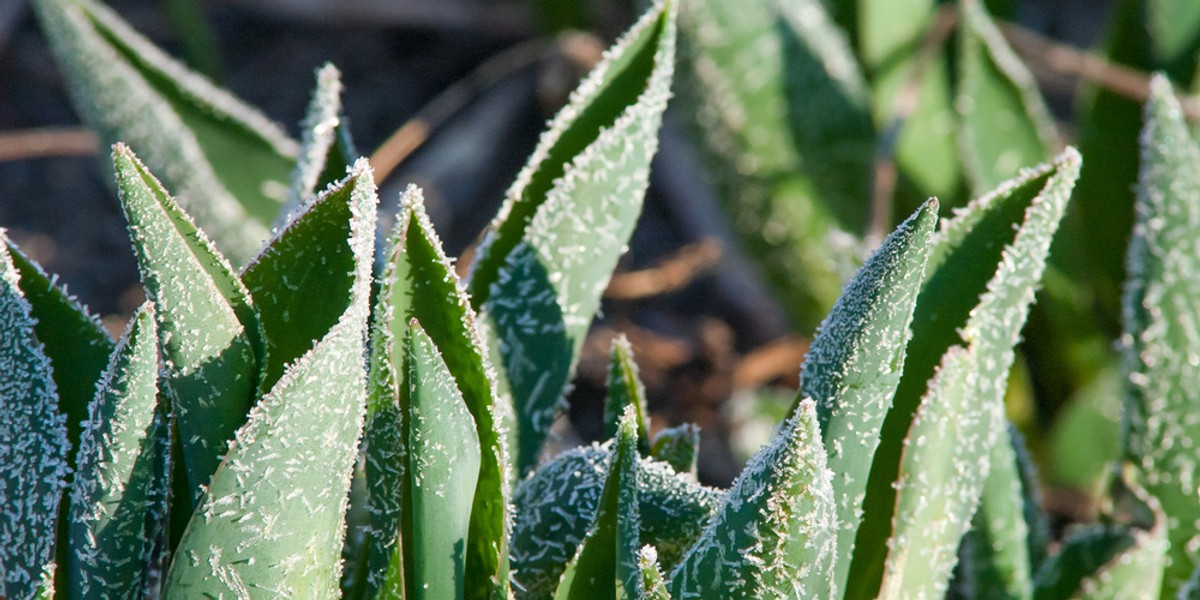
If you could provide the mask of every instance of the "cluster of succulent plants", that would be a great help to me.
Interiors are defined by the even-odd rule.
[[[962,93],[977,100],[961,114],[967,169],[981,194],[942,220],[938,200],[925,201],[866,253],[867,190],[878,125],[857,62],[883,70],[885,47],[854,55],[820,1],[661,0],[614,45],[553,120],[482,241],[464,281],[444,252],[416,186],[406,190],[390,231],[379,233],[376,185],[370,163],[357,157],[340,109],[338,72],[321,69],[301,141],[295,142],[259,114],[169,58],[94,0],[35,0],[35,7],[87,121],[112,148],[111,167],[147,298],[118,340],[6,237],[0,251],[0,596],[10,598],[206,597],[217,598],[933,598],[1200,598],[1200,380],[1200,249],[1200,151],[1167,78],[1155,78],[1145,112],[1136,213],[1124,299],[1124,432],[1101,520],[1052,542],[1022,438],[1006,419],[1005,396],[1017,346],[1081,171],[1081,154],[1070,147],[1045,161],[1045,121],[1030,81],[979,1],[960,2]],[[732,220],[801,324],[823,310],[790,412],[726,491],[696,481],[698,432],[691,424],[652,430],[631,344],[613,340],[604,442],[543,456],[604,289],[636,225],[676,71],[678,43],[681,102],[690,108]],[[897,157],[912,178],[953,191],[953,178],[918,159],[943,140],[900,139]],[[796,75],[783,86],[762,84],[750,66]],[[1013,131],[996,139],[995,120]]]

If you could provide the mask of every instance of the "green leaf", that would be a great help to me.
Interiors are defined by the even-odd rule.
[[[1200,567],[1197,567],[1194,571],[1186,584],[1180,588],[1179,595],[1180,600],[1200,600]]]
[[[203,502],[184,533],[167,575],[167,597],[239,597],[260,590],[273,596],[320,598],[338,597],[344,530],[344,515],[365,412],[366,374],[363,362],[375,233],[375,198],[369,172],[360,169],[356,195],[363,203],[353,211],[347,244],[354,255],[352,289],[326,291],[342,294],[343,314],[310,350],[291,363],[274,387],[254,407],[212,480]]]
[[[1031,483],[1022,479],[1016,445],[1020,443],[1015,428],[1009,425],[1009,436],[993,446],[988,474],[978,509],[973,518],[971,528],[963,538],[959,553],[961,560],[956,573],[958,590],[963,596],[971,598],[1007,598],[1028,600],[1033,594],[1032,574],[1038,565],[1031,548],[1035,543],[1033,537],[1041,530],[1037,522],[1030,522],[1029,516],[1038,517],[1037,507],[1029,507],[1031,492],[1026,488]],[[1042,545],[1038,560],[1043,556],[1045,549]]]
[[[1196,52],[1200,45],[1200,4],[1186,0],[1147,0],[1145,4],[1147,17],[1145,25],[1149,32],[1149,38],[1153,43],[1157,65],[1184,86],[1188,86],[1196,72]]]
[[[502,369],[507,394],[517,403],[517,469],[520,474],[533,467],[578,359],[585,333],[599,307],[600,297],[640,215],[651,158],[657,147],[658,128],[669,96],[675,51],[675,0],[657,3],[612,49],[575,92],[569,104],[557,115],[512,189],[479,250],[469,285],[473,305],[484,313],[499,354],[493,359]]]
[[[119,192],[142,279],[148,298],[155,303],[162,357],[168,373],[162,387],[172,399],[175,422],[182,445],[182,462],[186,475],[181,510],[190,513],[220,461],[235,431],[241,426],[250,407],[258,377],[257,351],[258,325],[248,294],[228,263],[127,146],[116,145],[113,154]]]
[[[911,321],[937,221],[938,202],[931,200],[896,229],[878,248],[844,290],[842,296],[821,325],[803,363],[797,403],[809,398],[815,401],[824,446],[828,452],[828,464],[833,473],[833,491],[837,507],[837,589],[843,589],[847,580],[866,487],[880,431],[901,376]]]
[[[864,502],[864,517],[855,544],[855,555],[846,592],[848,598],[873,598],[881,594],[943,594],[955,560],[955,551],[981,496],[993,445],[1004,430],[1003,397],[1015,346],[1046,261],[1049,247],[1080,169],[1079,154],[1070,148],[1053,163],[1027,172],[971,205],[943,227],[930,252],[926,280],[917,301],[903,375],[884,423]]]
[[[56,278],[45,273],[39,265],[26,256],[10,241],[6,240],[8,252],[19,275],[20,290],[30,305],[30,316],[35,320],[34,331],[54,369],[53,376],[59,398],[59,408],[66,416],[67,435],[73,449],[78,447],[83,422],[88,419],[88,405],[95,395],[97,382],[107,366],[115,345],[96,317],[56,282]],[[67,459],[72,468],[76,462],[73,452]]]
[[[594,445],[568,450],[538,468],[516,488],[513,495],[514,511],[511,545],[514,587],[519,598],[541,599],[552,598],[566,564],[574,557],[600,502],[611,447]],[[699,485],[660,462],[642,459],[638,465],[638,510],[641,520],[640,538],[642,543],[654,545],[663,568],[671,569],[699,536],[704,526],[716,511],[722,496],[719,491]]]
[[[681,49],[680,97],[699,136],[703,154],[733,226],[747,248],[757,256],[771,285],[777,289],[795,323],[804,331],[811,330],[837,299],[844,276],[858,260],[856,242],[866,225],[876,138],[870,114],[867,90],[847,42],[830,19],[821,0],[773,1],[682,0],[680,15]]]
[[[17,598],[33,597],[43,582],[43,570],[54,570],[55,533],[61,496],[68,470],[67,456],[70,449],[63,415],[57,407],[58,399],[50,362],[35,335],[35,323],[31,316],[32,308],[20,289],[20,275],[8,250],[10,244],[4,231],[0,230],[0,338],[0,410],[0,488],[0,518],[4,524],[0,529],[0,597]]]
[[[653,459],[667,463],[678,473],[683,474],[695,479],[697,472],[697,464],[700,440],[700,429],[696,424],[686,423],[679,426],[662,429],[654,437],[648,454]]]
[[[162,567],[154,563],[156,538],[166,531],[169,472],[170,422],[166,399],[159,394],[158,377],[159,356],[154,304],[147,302],[134,316],[114,353],[91,404],[78,454],[77,467],[71,492],[68,540],[70,550],[62,574],[69,583],[64,591],[73,598],[141,597],[150,592],[154,574]]]
[[[1069,598],[1092,599],[1159,598],[1163,588],[1168,546],[1165,518],[1156,500],[1134,485],[1129,490],[1128,498],[1137,505],[1130,508],[1135,521],[1145,520],[1145,523],[1124,523],[1110,522],[1079,527],[1066,537],[1059,552],[1045,562],[1035,578],[1034,600]],[[1162,598],[1175,598],[1174,594],[1162,593]]]
[[[814,402],[805,399],[772,439],[748,464],[727,493],[724,502],[699,539],[670,574],[669,588],[674,598],[838,597],[834,568],[837,551],[837,510]]]
[[[1170,563],[1164,581],[1164,597],[1173,596],[1200,563],[1196,548],[1200,541],[1200,465],[1195,450],[1200,443],[1200,422],[1195,417],[1200,398],[1200,310],[1195,303],[1200,294],[1200,257],[1195,246],[1200,235],[1200,146],[1192,136],[1174,92],[1164,76],[1156,76],[1152,83],[1142,140],[1142,159],[1134,231],[1128,254],[1129,279],[1124,300],[1127,341],[1123,365],[1127,380],[1125,403],[1125,455],[1137,465],[1146,490],[1158,499],[1167,518]]]
[[[166,55],[119,18],[110,8],[91,0],[37,0],[34,5],[60,64],[64,69],[79,114],[107,145],[123,141],[136,149],[154,172],[164,174],[166,184],[176,193],[179,202],[237,263],[249,258],[268,236],[267,227],[278,212],[295,159],[296,143],[260,113]]]
[[[244,269],[241,278],[253,299],[262,326],[266,349],[259,389],[264,392],[270,389],[284,372],[286,366],[311,349],[314,342],[342,317],[349,292],[355,284],[356,249],[345,242],[352,236],[363,235],[353,229],[362,225],[365,211],[374,211],[376,189],[370,167],[362,158],[338,184],[330,188],[287,224]]]
[[[671,600],[661,568],[658,562],[656,549],[651,545],[646,545],[638,552],[639,566],[642,580],[643,600]]]
[[[275,221],[276,228],[285,226],[294,216],[303,212],[306,203],[311,201],[319,192],[343,179],[358,155],[351,139],[345,117],[342,112],[341,96],[343,88],[340,71],[331,64],[327,64],[317,71],[317,83],[302,126],[302,138],[298,161],[292,175],[285,202]]]
[[[412,559],[405,560],[405,549],[397,536],[406,511],[411,511],[411,494],[406,499],[403,450],[408,444],[402,424],[409,402],[404,353],[409,319],[417,319],[441,353],[474,420],[482,452],[467,544],[465,589],[467,597],[507,596],[508,574],[507,528],[510,481],[507,440],[503,427],[509,406],[497,397],[494,376],[468,300],[424,210],[421,191],[411,186],[402,197],[402,208],[389,241],[386,262],[372,327],[371,392],[367,430],[367,473],[372,509],[369,590],[387,594],[402,589],[406,569],[412,569]]]
[[[414,557],[408,586],[411,598],[463,598],[467,540],[473,498],[480,467],[480,447],[474,421],[450,372],[433,342],[414,319],[407,337],[407,380],[410,390],[408,429],[408,475],[412,509],[411,538],[406,540]]]
[[[555,594],[556,600],[586,600],[592,598],[621,598],[639,600],[644,596],[643,572],[641,565],[639,534],[640,525],[638,485],[637,479],[638,441],[642,422],[635,406],[627,403],[620,418],[600,497],[588,531],[575,555],[564,571]]]
[[[965,166],[976,194],[993,189],[1018,174],[1019,170],[1045,161],[1057,144],[1053,122],[1032,76],[1009,46],[979,0],[960,0],[962,57],[959,62],[958,106],[962,121],[958,136]]]
[[[632,346],[623,334],[614,339],[611,351],[607,382],[608,391],[604,408],[604,436],[615,438],[618,431],[619,421],[627,406],[633,407],[637,423],[639,452],[643,457],[650,453],[649,434],[649,415],[644,387],[638,375],[638,367],[634,360]]]

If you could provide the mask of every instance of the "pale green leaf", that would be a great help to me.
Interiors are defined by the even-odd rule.
[[[815,401],[824,445],[827,451],[838,515],[837,552],[837,589],[845,588],[868,479],[880,431],[901,377],[912,315],[923,279],[930,245],[936,226],[938,203],[930,200],[886,239],[847,286],[832,311],[823,322],[810,347],[801,369],[801,389],[796,403],[807,397]]]
[[[641,210],[651,160],[657,148],[657,133],[670,91],[675,51],[675,0],[658,2],[612,49],[574,93],[568,105],[555,118],[513,187],[479,250],[469,283],[473,306],[482,310],[499,353],[494,358],[516,409],[517,472],[525,472],[535,464],[577,361],[585,334],[599,306],[600,299],[618,259],[624,251]]]
[[[959,62],[959,84],[956,104],[962,120],[959,130],[959,140],[965,167],[975,193],[985,193],[1018,174],[1018,170],[1045,162],[1058,144],[1053,122],[1032,76],[1009,46],[979,0],[960,0],[961,30],[961,50]]]
[[[182,446],[182,466],[186,481],[178,482],[175,489],[187,490],[179,500],[179,510],[190,512],[219,463],[235,431],[242,425],[252,402],[259,371],[257,360],[258,323],[246,291],[223,257],[127,146],[117,145],[113,154],[120,198],[147,297],[155,303],[162,357],[167,373],[163,387],[172,400],[175,423]]]
[[[354,162],[357,156],[342,109],[341,96],[343,89],[340,72],[331,64],[326,64],[316,73],[317,81],[302,127],[302,138],[298,161],[292,175],[286,199],[275,221],[275,227],[282,227],[304,209],[305,205],[323,189],[341,180]]]
[[[1134,232],[1127,260],[1129,275],[1124,302],[1125,327],[1128,338],[1123,362],[1127,380],[1125,400],[1125,455],[1137,465],[1144,488],[1159,500],[1167,519],[1170,564],[1164,580],[1164,596],[1172,596],[1200,562],[1200,465],[1195,448],[1200,445],[1200,420],[1195,419],[1200,402],[1200,311],[1195,299],[1200,298],[1200,169],[1200,145],[1193,139],[1171,85],[1160,75],[1153,80],[1151,100],[1147,104]]]
[[[944,224],[930,253],[925,284],[918,299],[902,377],[882,431],[864,501],[864,519],[857,536],[847,598],[944,593],[956,558],[955,552],[982,493],[993,445],[1004,430],[1002,402],[1014,349],[1046,263],[1050,243],[1062,217],[1080,166],[1079,154],[1070,149],[1049,165],[1043,165],[1010,181]]]
[[[0,229],[0,318],[0,390],[0,489],[0,580],[0,597],[20,599],[33,597],[43,583],[43,570],[54,568],[55,534],[61,497],[68,471],[67,456],[70,449],[63,415],[57,407],[58,399],[50,362],[35,334],[30,305],[20,289],[20,273],[13,264],[6,232]]]
[[[166,531],[170,433],[168,404],[157,388],[159,356],[154,304],[148,302],[134,316],[115,351],[92,402],[78,452],[77,467],[71,491],[68,541],[70,549],[61,573],[69,583],[64,591],[73,598],[132,598],[144,596],[161,565],[154,564],[156,537]]]
[[[673,597],[682,600],[694,598],[839,598],[834,578],[837,549],[837,510],[814,402],[806,399],[782,425],[774,438],[749,463],[726,494],[726,499],[699,539],[670,574],[669,588]]]
[[[683,474],[695,479],[697,472],[700,438],[700,429],[696,424],[687,423],[677,426],[660,430],[654,437],[650,447],[649,456],[653,459],[667,463],[678,473]]]
[[[627,403],[618,422],[614,445],[606,470],[603,488],[588,530],[573,559],[566,566],[555,593],[556,600],[587,600],[591,598],[610,598],[640,600],[644,593],[640,552],[640,522],[637,474],[639,432],[642,423],[635,406]]]
[[[344,516],[365,410],[366,397],[365,344],[375,232],[375,199],[368,171],[359,171],[362,205],[352,212],[347,243],[354,257],[351,290],[325,290],[341,294],[343,314],[312,348],[289,365],[280,379],[252,410],[246,423],[238,431],[230,452],[214,475],[200,506],[183,535],[166,578],[167,597],[248,597],[256,593],[275,597],[326,598],[338,596],[344,531]]]
[[[508,501],[511,488],[509,454],[504,428],[508,406],[497,397],[494,374],[477,328],[475,315],[425,211],[421,191],[413,186],[405,192],[395,228],[389,238],[384,270],[371,332],[371,397],[368,413],[366,463],[372,515],[368,584],[369,593],[392,593],[402,588],[406,566],[403,553],[408,551],[397,537],[403,523],[412,521],[401,515],[412,508],[405,496],[406,426],[400,425],[409,403],[404,354],[409,319],[417,319],[440,351],[475,421],[481,452],[479,479],[475,491],[466,559],[467,597],[507,596],[507,541]]]
[[[637,421],[639,453],[644,456],[650,452],[649,433],[649,415],[644,387],[638,375],[638,368],[633,356],[632,346],[623,334],[613,341],[607,380],[607,394],[604,409],[604,436],[611,438],[616,438],[619,421],[627,406],[633,406]]]
[[[612,447],[594,445],[568,450],[542,465],[514,490],[514,518],[511,547],[514,587],[518,598],[541,599],[552,598],[566,564],[572,559],[587,530],[599,503]],[[722,497],[719,491],[699,485],[676,472],[668,465],[653,460],[640,460],[638,467],[638,510],[641,520],[640,538],[642,543],[654,545],[663,569],[671,569],[699,536],[704,526],[716,511]]]
[[[662,571],[658,563],[657,552],[654,546],[646,545],[638,552],[639,566],[641,572],[643,593],[642,597],[646,600],[671,600]]]
[[[480,445],[474,422],[452,375],[433,342],[414,319],[407,337],[407,381],[410,391],[409,415],[406,424],[408,429],[407,470],[411,495],[411,538],[404,540],[414,558],[408,581],[410,593],[407,597],[436,599],[463,598],[467,540],[473,499],[480,466]]]
[[[857,236],[863,235],[870,193],[875,140],[867,90],[847,41],[829,18],[821,0],[771,1],[682,0],[680,9],[681,61],[679,94],[699,135],[704,157],[736,232],[761,264],[767,279],[778,291],[797,326],[810,331],[836,300],[843,278],[858,260]]]
[[[154,172],[161,173],[184,207],[235,262],[245,261],[268,236],[267,226],[279,210],[296,154],[296,144],[260,113],[166,55],[128,25],[108,7],[91,0],[39,0],[33,3],[56,57],[64,69],[77,108],[85,122],[96,130],[105,144],[124,142],[135,148]]]

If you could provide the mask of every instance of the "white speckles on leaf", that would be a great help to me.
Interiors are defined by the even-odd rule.
[[[1196,456],[1200,443],[1200,371],[1193,361],[1200,344],[1200,241],[1200,146],[1193,137],[1167,78],[1158,75],[1153,81],[1141,143],[1142,160],[1135,214],[1136,220],[1127,258],[1128,279],[1124,300],[1124,317],[1127,340],[1124,350],[1124,368],[1127,378],[1124,418],[1126,456],[1136,464],[1143,484],[1161,503],[1166,516],[1171,558],[1164,581],[1164,597],[1173,595],[1200,564],[1200,462]]]
[[[839,598],[834,575],[837,544],[837,510],[814,402],[806,399],[782,425],[772,441],[751,459],[728,492],[724,503],[705,529],[700,538],[670,574],[669,590],[676,599],[720,597],[731,598]]]
[[[29,304],[20,291],[18,274],[9,255],[7,234],[0,228],[0,374],[0,465],[4,466],[0,478],[0,597],[19,599],[33,597],[42,583],[43,570],[53,563],[59,505],[65,482],[69,445],[63,416],[57,408],[58,399],[49,361],[35,337]]]

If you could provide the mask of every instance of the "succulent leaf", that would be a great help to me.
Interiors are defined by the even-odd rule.
[[[980,0],[959,0],[962,26],[958,97],[956,104],[962,120],[959,137],[965,167],[976,193],[983,193],[1018,175],[1020,169],[1044,162],[1058,145],[1053,121],[1032,76],[1007,43]]]
[[[643,593],[642,598],[646,600],[671,600],[661,568],[658,563],[656,549],[651,545],[646,545],[638,552],[639,567],[641,571]]]
[[[275,385],[251,410],[183,535],[167,576],[167,594],[182,597],[235,597],[249,595],[251,590],[268,590],[271,595],[299,597],[334,597],[338,595],[347,500],[364,418],[366,398],[365,343],[375,231],[375,198],[369,169],[361,164],[350,181],[358,181],[346,244],[353,250],[353,283],[349,290],[325,290],[342,294],[343,314],[312,348],[290,364]]]
[[[162,386],[172,400],[175,422],[182,445],[182,470],[184,480],[175,489],[184,489],[179,510],[190,514],[236,431],[243,424],[252,402],[259,371],[259,324],[248,293],[228,263],[127,146],[114,146],[113,158],[121,201],[147,297],[155,303],[162,357],[168,373]]]
[[[1200,420],[1195,419],[1200,400],[1200,311],[1195,303],[1200,294],[1200,257],[1196,246],[1200,231],[1200,146],[1193,137],[1171,86],[1163,76],[1154,78],[1142,140],[1142,158],[1134,230],[1127,261],[1130,278],[1125,290],[1125,326],[1128,336],[1124,365],[1127,381],[1125,403],[1125,453],[1138,467],[1142,484],[1161,504],[1166,515],[1170,562],[1164,582],[1164,597],[1171,597],[1186,581],[1200,560],[1200,466],[1195,449],[1200,443]]]
[[[64,69],[79,113],[105,144],[124,142],[137,149],[154,172],[162,174],[182,205],[236,263],[248,259],[268,236],[267,227],[279,211],[289,174],[295,164],[296,143],[259,112],[175,61],[130,27],[108,7],[91,0],[39,0],[33,4],[59,62]]]
[[[257,308],[266,348],[259,389],[263,394],[278,381],[287,366],[313,347],[314,342],[338,320],[345,311],[346,300],[355,284],[356,249],[347,244],[346,240],[361,233],[353,229],[363,225],[364,212],[376,210],[376,186],[369,166],[364,158],[336,185],[331,187],[311,203],[271,240],[243,270],[241,277]]]
[[[517,469],[524,473],[534,465],[578,359],[584,336],[599,306],[600,297],[630,237],[641,210],[651,160],[657,148],[658,129],[669,95],[675,55],[675,0],[659,1],[612,49],[574,93],[569,104],[555,118],[513,187],[479,250],[469,284],[473,306],[485,314],[506,394],[516,403]]]
[[[68,467],[67,456],[70,449],[64,415],[58,410],[58,399],[50,362],[36,336],[31,306],[21,291],[20,274],[13,262],[6,233],[0,229],[0,310],[0,382],[0,466],[0,513],[3,523],[0,532],[0,597],[33,598],[40,587],[52,586],[58,513]]]
[[[779,292],[796,324],[807,332],[837,299],[843,275],[838,268],[857,263],[856,237],[864,231],[875,141],[866,88],[850,48],[819,0],[777,1],[680,0],[681,97],[692,114],[703,152],[735,230],[748,248],[759,257],[768,280]]]
[[[880,430],[901,377],[911,321],[937,221],[938,202],[931,200],[896,229],[877,249],[846,288],[833,309],[820,326],[801,368],[801,389],[796,401],[807,398],[814,400],[831,471],[838,516],[837,551],[837,586],[842,589],[848,576],[864,496]]]
[[[555,593],[556,600],[586,600],[590,598],[622,598],[637,600],[645,596],[639,539],[640,522],[637,474],[639,429],[643,426],[635,405],[626,404],[619,421],[602,491],[590,526],[573,559],[566,566]]]
[[[322,190],[342,180],[358,155],[351,138],[342,107],[341,96],[343,89],[340,71],[328,62],[316,72],[317,82],[302,127],[302,137],[298,160],[293,171],[285,202],[275,220],[275,227],[280,228],[286,226],[291,219],[302,212],[306,204]]]
[[[599,505],[612,446],[591,445],[566,451],[540,466],[514,490],[514,519],[511,545],[514,587],[518,598],[540,599],[552,598],[566,564],[572,559]],[[641,543],[655,546],[662,567],[670,570],[699,536],[706,522],[712,517],[721,501],[722,494],[677,474],[667,464],[644,459],[639,461],[637,476]]]
[[[864,502],[865,515],[856,540],[853,572],[846,591],[848,598],[944,593],[956,558],[955,552],[975,510],[987,475],[992,448],[1004,430],[1002,401],[1015,346],[1045,265],[1051,240],[1061,219],[1080,166],[1079,154],[1070,148],[1053,163],[1022,174],[944,224],[930,255],[925,284],[918,298],[904,372],[883,427]]]
[[[700,436],[700,428],[694,424],[687,423],[674,427],[660,430],[654,437],[650,447],[649,456],[653,459],[667,463],[678,473],[683,474],[695,479],[697,475],[697,464],[699,452]]]
[[[417,599],[463,598],[468,532],[470,525],[472,504],[480,467],[480,445],[474,422],[452,375],[433,342],[414,319],[407,337],[407,381],[410,391],[408,427],[407,474],[411,496],[411,537],[403,540],[416,558],[412,563],[411,578],[406,577],[409,593],[405,596]]]
[[[405,497],[405,473],[409,460],[404,454],[407,442],[402,416],[410,409],[404,353],[409,319],[417,319],[440,352],[474,420],[482,453],[467,543],[465,588],[469,597],[506,596],[508,573],[507,524],[509,519],[510,467],[505,425],[508,406],[497,397],[495,378],[470,304],[424,210],[422,192],[411,186],[404,194],[395,229],[389,237],[385,268],[372,326],[370,405],[368,411],[366,463],[372,511],[369,590],[394,590],[403,581],[405,550],[396,535],[405,520],[402,513],[412,509]]]
[[[158,393],[159,356],[154,304],[147,302],[131,321],[99,383],[82,435],[70,500],[68,541],[70,550],[62,570],[69,583],[65,592],[74,598],[142,597],[148,593],[154,573],[163,566],[155,563],[155,547],[166,530],[170,435],[169,414],[166,398]]]
[[[607,380],[607,394],[604,409],[604,435],[614,439],[617,435],[620,420],[627,406],[633,407],[637,423],[639,452],[643,457],[650,453],[649,434],[649,415],[644,387],[638,375],[638,368],[633,356],[632,346],[623,334],[613,341]]]
[[[693,598],[838,598],[834,574],[837,546],[837,509],[814,401],[804,400],[765,447],[748,464],[726,494],[724,503],[684,558],[670,573],[669,591],[678,600]]]

